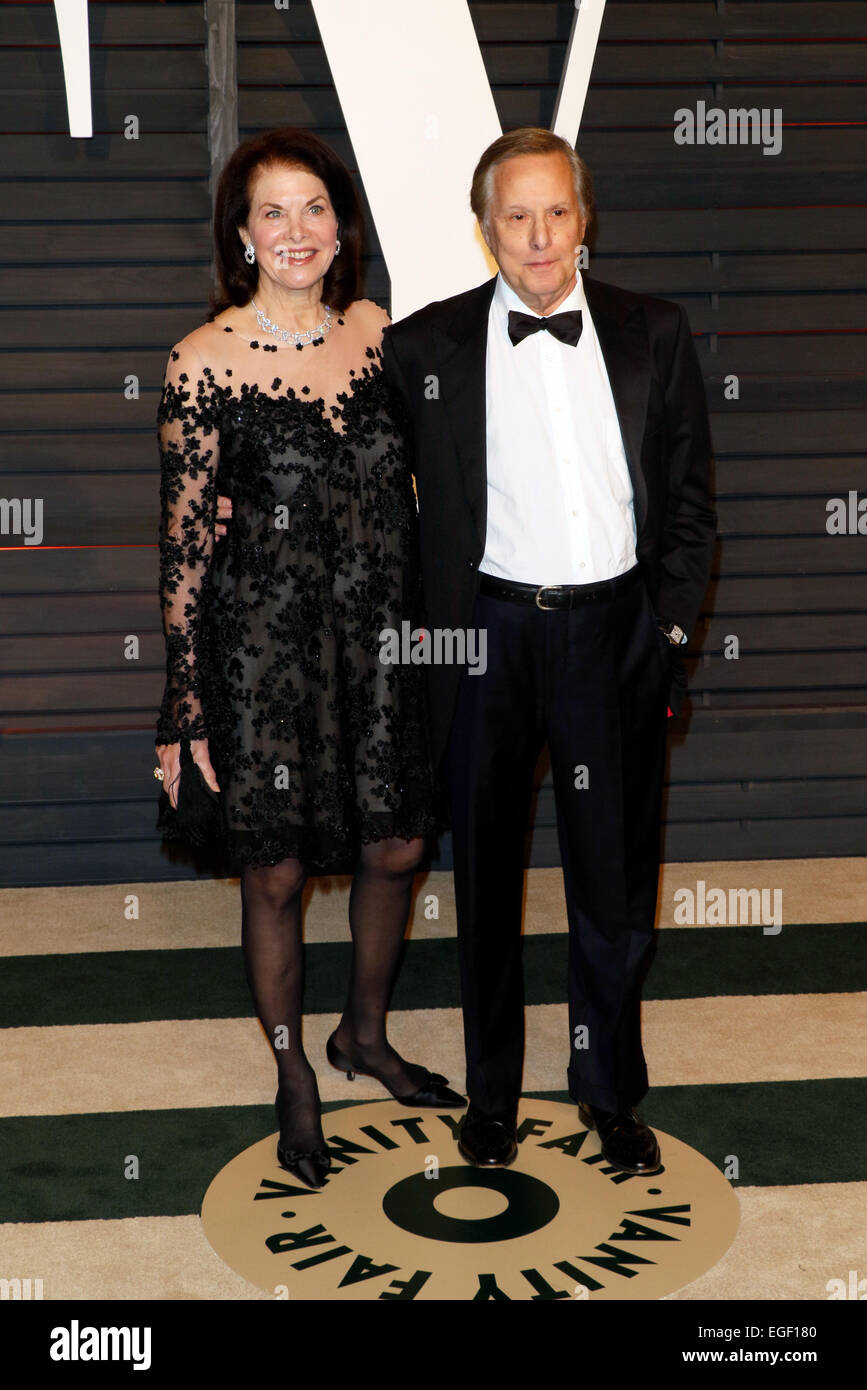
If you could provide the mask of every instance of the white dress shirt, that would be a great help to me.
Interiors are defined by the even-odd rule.
[[[578,271],[575,289],[552,313],[582,310],[582,335],[576,347],[560,342],[544,328],[513,345],[508,334],[508,311],[513,308],[538,318],[499,275],[490,307],[486,355],[487,507],[486,546],[479,570],[499,577],[532,584],[583,584],[613,578],[636,564],[633,491],[609,380]]]

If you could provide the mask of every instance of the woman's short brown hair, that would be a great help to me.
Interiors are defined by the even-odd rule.
[[[218,280],[210,305],[214,315],[231,305],[246,306],[255,290],[258,279],[258,266],[247,264],[238,228],[246,224],[250,213],[250,191],[255,173],[267,166],[281,166],[304,169],[322,179],[337,217],[341,249],[323,278],[322,298],[333,310],[344,311],[361,293],[361,256],[364,226],[363,209],[354,183],[343,161],[326,143],[310,131],[292,127],[268,130],[239,144],[224,167],[218,184],[214,216],[215,257]]]
[[[489,145],[480,158],[473,175],[470,197],[471,207],[484,231],[488,219],[492,190],[493,171],[500,163],[514,156],[529,154],[563,153],[568,159],[573,172],[574,185],[579,204],[589,226],[593,217],[595,202],[592,180],[588,167],[569,143],[549,130],[538,127],[524,127],[507,132]]]

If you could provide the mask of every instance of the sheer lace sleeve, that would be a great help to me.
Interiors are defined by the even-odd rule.
[[[215,378],[186,339],[175,346],[170,354],[157,416],[161,473],[161,515],[159,539],[160,597],[166,644],[166,683],[157,723],[157,744],[178,742],[182,735],[192,739],[207,737],[202,710],[202,597],[213,548],[216,499],[215,477],[219,456],[219,432],[213,392]]]

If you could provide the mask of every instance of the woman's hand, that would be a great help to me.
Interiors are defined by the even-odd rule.
[[[171,806],[177,811],[177,796],[180,779],[180,741],[167,745],[156,745],[156,750],[163,775],[163,787],[169,797]],[[209,756],[208,739],[190,741],[190,747],[192,758],[201,771],[208,786],[218,793],[220,789]]]
[[[227,533],[227,526],[219,523],[231,521],[232,511],[232,500],[228,497],[218,495],[217,500],[217,508],[215,530],[215,534],[217,538],[223,538]]]

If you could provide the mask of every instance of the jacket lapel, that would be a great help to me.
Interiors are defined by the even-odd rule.
[[[444,403],[455,442],[467,499],[478,533],[481,551],[485,546],[487,501],[486,445],[486,353],[489,310],[497,280],[496,276],[462,297],[462,303],[446,329],[436,329],[441,348],[439,360],[440,396]]]
[[[582,273],[583,286],[608,375],[619,423],[634,494],[636,532],[639,537],[647,514],[647,485],[641,463],[641,455],[651,374],[649,347],[644,317],[640,304],[631,305],[613,288]]]

